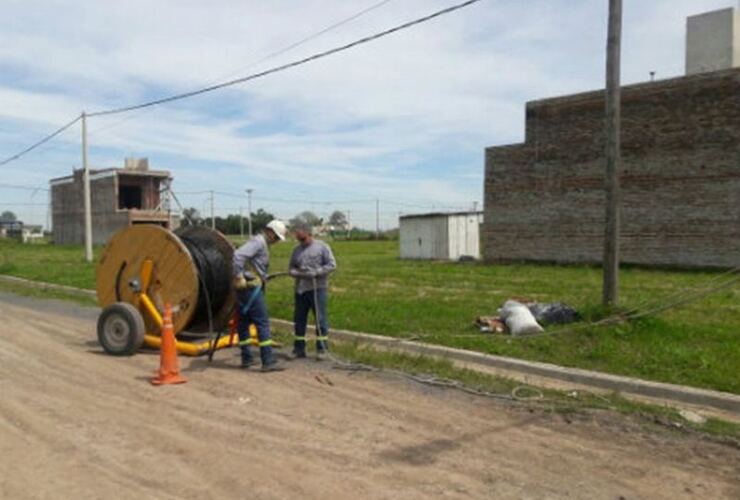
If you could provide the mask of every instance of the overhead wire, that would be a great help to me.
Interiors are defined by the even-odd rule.
[[[229,73],[220,78],[227,78],[258,65],[266,61],[279,56],[288,52],[335,29],[355,20],[368,13],[375,10],[392,1],[393,0],[382,0],[350,16],[332,24],[295,42],[285,47],[272,52],[249,64]],[[112,123],[100,127],[90,132],[89,136],[108,130],[134,118],[142,114],[134,114]],[[218,83],[218,81],[212,81],[209,85]]]
[[[5,165],[23,156],[36,149],[65,131],[80,120],[82,116],[77,116],[77,117],[35,143],[23,150],[15,154],[0,161],[0,166]]]
[[[16,189],[20,190],[35,191],[49,191],[49,189],[47,188],[35,186],[18,185],[12,184],[0,183],[0,188]]]
[[[86,115],[90,117],[118,114],[146,108],[166,103],[193,97],[257,79],[311,62],[387,36],[402,30],[418,25],[477,3],[482,0],[467,0],[461,3],[442,9],[428,15],[393,27],[372,35],[366,36],[346,44],[311,55],[301,59],[277,66],[257,73],[187,92],[148,101],[138,104],[91,112]]]
[[[307,57],[243,77],[208,86],[195,90],[137,104],[87,113],[86,117],[106,116],[124,113],[155,106],[166,103],[193,97],[257,79],[311,62],[387,36],[402,30],[418,25],[477,3],[482,0],[466,0],[466,1],[444,8],[433,13],[368,36],[364,37],[340,46],[311,55]],[[82,119],[80,115],[22,151],[0,161],[0,167],[24,156],[57,136]],[[384,4],[386,2],[381,2],[365,10],[365,13]],[[345,20],[338,23],[340,25],[350,20]],[[359,13],[353,17],[355,18],[363,14]]]

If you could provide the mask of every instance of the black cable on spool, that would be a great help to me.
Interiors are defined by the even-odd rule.
[[[231,283],[230,264],[214,242],[211,235],[206,232],[200,233],[195,231],[177,235],[190,252],[198,272],[200,282],[197,305],[190,325],[197,325],[207,322],[209,326],[209,330],[213,330],[213,318],[224,305],[229,295]]]

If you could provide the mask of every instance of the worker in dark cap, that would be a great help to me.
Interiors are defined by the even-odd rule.
[[[336,269],[336,261],[329,246],[322,241],[314,239],[311,225],[302,222],[293,225],[292,229],[299,243],[293,251],[289,265],[289,274],[295,279],[294,340],[293,358],[306,358],[306,333],[309,311],[313,311],[318,324],[316,346],[317,360],[321,360],[326,357],[328,349],[328,320],[327,313],[328,291],[328,275]]]

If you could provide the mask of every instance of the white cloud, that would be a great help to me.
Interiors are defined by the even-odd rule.
[[[603,83],[606,3],[586,0],[483,1],[478,5],[364,46],[220,93],[134,115],[131,119],[91,136],[93,164],[118,164],[124,154],[149,156],[153,164],[173,169],[180,190],[210,189],[229,192],[239,185],[252,185],[265,196],[282,197],[311,193],[316,198],[376,197],[430,204],[469,205],[482,194],[483,147],[522,140],[524,129],[524,104],[527,100],[597,88]],[[318,0],[258,2],[143,1],[109,2],[6,0],[0,27],[0,151],[11,154],[81,111],[122,105],[210,83],[275,50],[369,6],[373,1]],[[685,16],[734,4],[733,0],[628,0],[625,5],[624,81],[647,80],[649,70],[656,70],[661,78],[682,73]],[[450,0],[396,0],[345,26],[280,57],[258,65],[260,69],[323,50],[454,3]],[[79,152],[79,130],[61,136],[61,146],[20,161],[10,177],[18,182],[67,173]],[[117,122],[120,117],[90,119],[91,131]],[[369,226],[374,206],[369,206],[361,222]]]

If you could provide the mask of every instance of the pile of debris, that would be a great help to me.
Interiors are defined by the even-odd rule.
[[[481,316],[475,319],[476,326],[484,333],[498,333],[503,334],[508,333],[514,336],[534,334],[544,331],[541,325],[558,324],[566,324],[578,321],[582,318],[577,310],[564,303],[542,303],[531,301],[509,299],[498,310],[498,316]]]

